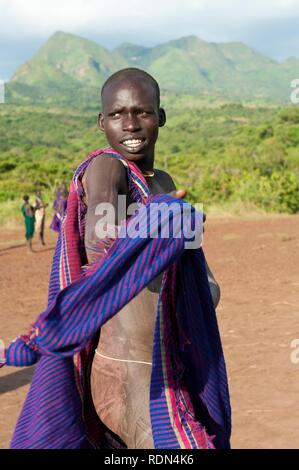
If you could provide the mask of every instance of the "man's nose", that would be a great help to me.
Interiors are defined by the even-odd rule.
[[[130,114],[126,115],[123,121],[123,130],[125,130],[131,132],[135,131],[140,129],[140,125],[139,120],[137,116],[133,114]]]

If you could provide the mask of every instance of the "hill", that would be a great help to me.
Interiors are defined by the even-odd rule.
[[[202,97],[209,101],[215,96],[228,101],[247,101],[251,100],[269,102],[288,101],[291,91],[290,83],[294,78],[299,77],[299,60],[293,57],[281,64],[264,56],[242,43],[210,43],[193,36],[177,39],[151,48],[125,43],[110,52],[95,42],[65,32],[57,32],[45,43],[35,56],[18,69],[7,86],[6,94],[8,102],[31,102],[82,105],[88,107],[98,105],[100,87],[108,76],[115,71],[128,66],[133,66],[145,69],[157,79],[165,96],[173,100],[175,94]]]

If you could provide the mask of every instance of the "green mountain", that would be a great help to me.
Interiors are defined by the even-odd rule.
[[[264,56],[242,43],[210,43],[193,36],[183,38],[150,48],[125,43],[110,51],[91,41],[68,33],[56,32],[45,44],[34,57],[18,69],[7,86],[7,101],[27,101],[66,104],[83,104],[89,106],[99,101],[99,90],[105,79],[115,71],[128,66],[143,68],[153,75],[159,82],[163,93],[167,95],[182,95],[212,97],[216,96],[225,100],[239,100],[243,101],[256,100],[275,102],[280,101],[289,101],[292,80],[299,77],[299,59],[291,58],[281,64]]]
[[[61,32],[58,32],[53,35],[31,60],[20,67],[12,78],[11,82],[21,82],[28,85],[36,85],[36,84],[49,86],[53,85],[58,86],[71,86],[81,82],[89,86],[97,86],[99,82],[103,82],[108,75],[121,68],[126,67],[127,63],[125,59],[116,51],[109,51],[94,42],[74,35]]]

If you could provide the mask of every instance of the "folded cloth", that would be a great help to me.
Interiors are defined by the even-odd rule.
[[[172,215],[173,227],[178,227],[187,208],[193,223],[200,216],[189,204],[166,195],[160,195],[150,199],[147,185],[138,168],[111,149],[95,151],[79,166],[72,180],[66,213],[56,247],[50,280],[48,307],[38,318],[28,334],[17,338],[6,351],[6,365],[29,365],[37,362],[30,389],[17,424],[11,444],[12,448],[114,448],[125,447],[100,421],[93,406],[90,391],[90,369],[101,326],[115,314],[161,272],[165,271],[158,304],[154,339],[150,399],[150,412],[155,448],[228,448],[231,429],[229,397],[225,365],[217,323],[206,272],[204,255],[201,248],[189,250],[184,248],[188,237],[171,229],[168,239],[161,235],[169,217],[169,207],[176,203]],[[84,213],[82,175],[92,159],[106,152],[118,159],[126,166],[131,194],[140,205],[139,213],[122,226],[119,235],[104,257],[86,274],[82,268],[86,263],[84,251]],[[158,235],[154,238],[136,235],[136,221],[149,231],[154,223]],[[149,217],[153,201],[162,206],[161,216],[154,221]]]

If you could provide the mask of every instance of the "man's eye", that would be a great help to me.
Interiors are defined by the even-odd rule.
[[[110,117],[115,118],[119,118],[120,117],[120,113],[118,112],[112,112],[114,113],[110,113]]]

